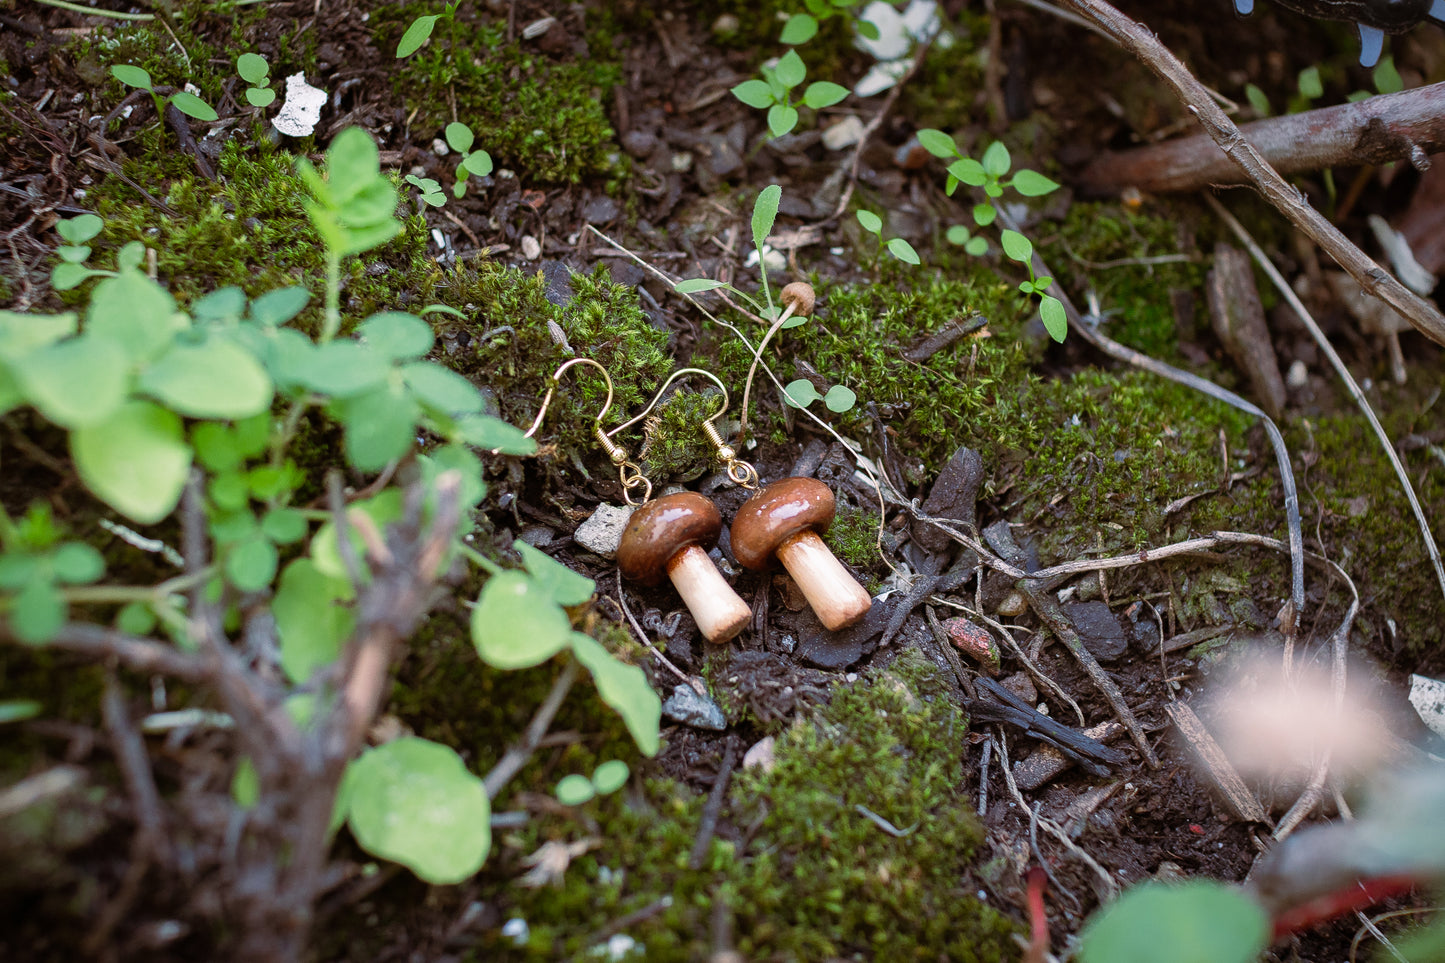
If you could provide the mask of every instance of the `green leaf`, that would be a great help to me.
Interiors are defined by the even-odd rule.
[[[1268,117],[1272,111],[1267,95],[1257,86],[1251,83],[1246,85],[1245,92],[1246,99],[1259,117]]]
[[[122,632],[138,636],[146,635],[153,631],[157,621],[153,608],[149,603],[134,601],[123,606],[117,614],[115,620],[115,628]]]
[[[479,413],[484,406],[484,400],[478,388],[463,375],[434,362],[420,361],[403,365],[401,369],[404,378],[416,399],[422,403],[445,414],[452,416]]]
[[[853,407],[857,399],[856,393],[842,385],[835,385],[829,389],[823,398],[825,406],[830,410],[836,413],[848,411]]]
[[[1032,197],[1045,195],[1057,189],[1061,186],[1049,178],[1030,169],[1021,169],[1012,177],[1011,185],[1015,191],[1024,196]]]
[[[441,19],[439,15],[429,15],[419,17],[411,23],[403,35],[396,49],[395,55],[397,59],[408,57],[425,44],[430,37],[437,21]]]
[[[250,307],[250,318],[259,325],[270,327],[282,325],[294,318],[303,310],[311,298],[311,293],[300,285],[272,290],[261,295],[252,301]]]
[[[229,582],[242,592],[255,592],[269,586],[276,573],[278,562],[278,555],[274,544],[263,536],[258,535],[237,543],[227,555],[225,562],[225,572]]]
[[[1404,82],[1391,56],[1387,55],[1381,59],[1380,63],[1372,70],[1372,79],[1377,91],[1382,94],[1398,93],[1404,89]]]
[[[238,419],[269,410],[274,391],[271,379],[258,360],[248,351],[230,340],[214,337],[195,345],[176,344],[141,373],[136,389],[161,401],[177,413],[193,418]]]
[[[352,764],[347,778],[348,822],[357,842],[371,854],[403,864],[425,882],[441,885],[458,883],[477,873],[491,848],[490,804],[483,781],[468,771],[461,757],[446,745],[408,736],[367,751]]]
[[[471,415],[456,420],[454,440],[500,454],[524,456],[536,453],[537,448],[535,440],[526,436],[522,429],[488,415]]]
[[[233,429],[235,442],[242,457],[255,457],[265,450],[270,440],[271,420],[269,411],[236,421]]]
[[[881,34],[880,28],[873,21],[858,19],[855,24],[858,34],[866,39],[876,41],[880,38]]]
[[[305,385],[313,391],[336,398],[344,398],[372,390],[385,383],[392,370],[387,358],[380,352],[356,340],[344,339],[329,342],[316,347],[305,372]]]
[[[1061,301],[1052,295],[1044,295],[1040,304],[1040,315],[1047,331],[1053,340],[1062,343],[1067,335],[1067,316]]]
[[[444,131],[445,141],[451,149],[464,154],[471,152],[475,139],[474,133],[469,126],[463,123],[454,121],[447,125]]]
[[[948,242],[955,245],[964,245],[969,241],[971,234],[968,228],[962,225],[952,225],[947,230],[945,236]]]
[[[191,449],[185,442],[181,421],[176,415],[148,401],[130,400],[102,422],[73,430],[69,437],[71,454],[83,482],[94,494],[132,520],[142,524],[156,523],[170,514],[178,502],[191,466]]]
[[[248,52],[240,55],[236,60],[236,67],[238,75],[249,84],[258,85],[265,83],[269,74],[269,66],[265,57],[255,53]]]
[[[619,713],[641,752],[650,757],[655,756],[660,746],[659,726],[661,715],[661,700],[649,685],[643,672],[639,667],[620,662],[608,653],[598,642],[583,633],[572,632],[571,643],[575,656],[591,673],[601,699]]]
[[[784,86],[790,89],[797,86],[806,78],[806,68],[801,58],[795,50],[788,50],[778,61],[774,69],[774,75]]]
[[[971,158],[963,157],[950,164],[947,169],[948,173],[959,181],[970,186],[982,186],[988,178],[983,166],[977,161]]]
[[[294,509],[281,507],[268,510],[261,522],[261,530],[268,539],[279,544],[293,544],[304,539],[309,530],[309,524],[305,515]]]
[[[246,299],[243,289],[233,285],[218,289],[196,300],[190,307],[190,314],[195,321],[206,322],[233,322],[238,320],[244,315],[246,308]]]
[[[583,804],[595,797],[596,791],[591,780],[584,776],[576,774],[569,774],[561,779],[556,786],[555,793],[557,800],[564,806],[575,806]]]
[[[276,100],[276,95],[274,91],[266,88],[261,88],[253,87],[246,90],[245,96],[248,102],[254,107],[263,108],[271,105]]]
[[[390,311],[371,315],[357,327],[357,332],[367,345],[386,357],[396,361],[422,357],[430,350],[434,342],[434,335],[431,326],[424,321],[409,313]]]
[[[806,43],[817,34],[819,27],[817,19],[807,14],[800,13],[790,16],[779,38],[781,43],[791,45],[798,45]]]
[[[738,100],[751,107],[759,109],[763,109],[772,105],[775,99],[770,87],[766,82],[756,79],[752,79],[742,82],[731,88],[731,92]]]
[[[67,262],[63,262],[53,267],[51,275],[51,286],[57,290],[64,291],[73,289],[91,277],[107,275],[107,272],[91,269],[84,265]]]
[[[1025,265],[1031,264],[1032,250],[1032,244],[1024,235],[1012,230],[1003,230],[1000,235],[1000,242],[1004,252],[1009,258]]]
[[[37,555],[15,551],[0,554],[0,590],[17,591],[39,576],[41,565]]]
[[[423,470],[423,479],[429,484],[434,484],[438,476],[448,470],[457,470],[462,478],[459,499],[464,508],[475,507],[486,494],[486,486],[482,479],[483,471],[480,460],[465,446],[458,444],[449,444],[436,449],[429,454],[419,456],[418,460]]]
[[[556,603],[565,606],[574,606],[586,603],[596,590],[596,583],[591,579],[579,574],[528,543],[518,539],[513,542],[513,548],[522,556],[523,562],[535,585],[547,592]]]
[[[391,462],[400,459],[411,449],[415,439],[415,430],[421,411],[409,392],[396,386],[386,385],[359,395],[351,396],[333,403],[334,412],[344,425],[344,448],[349,465],[362,471],[379,471]]]
[[[346,580],[325,574],[310,558],[298,558],[287,565],[282,572],[272,607],[279,642],[281,667],[291,681],[299,685],[309,680],[316,670],[331,664],[339,657],[344,643],[354,628],[354,614],[341,602],[351,594]]]
[[[240,464],[242,457],[238,451],[232,433],[225,426],[215,422],[203,422],[193,427],[191,434],[191,443],[195,450],[197,459],[204,468],[212,472],[230,471]]]
[[[103,219],[97,215],[89,213],[58,221],[55,226],[56,231],[69,243],[78,245],[90,240],[99,234],[104,225]]]
[[[467,155],[460,164],[461,168],[466,171],[478,176],[487,176],[493,171],[493,162],[489,154],[483,150],[477,150]]]
[[[1263,908],[1237,887],[1210,881],[1198,880],[1175,885],[1148,883],[1133,888],[1092,918],[1081,934],[1080,963],[1153,963],[1161,958],[1160,947],[1169,947],[1167,957],[1174,963],[1248,963],[1258,958],[1268,944],[1269,922]]]
[[[61,245],[56,250],[57,255],[65,262],[73,264],[81,264],[88,258],[92,250],[89,246],[83,245],[76,246],[72,245]]]
[[[212,479],[208,487],[208,495],[217,508],[224,512],[240,513],[236,516],[224,515],[212,520],[211,526],[212,536],[220,541],[234,541],[251,531],[253,520],[248,510],[241,514],[240,510],[249,505],[249,488],[244,474],[233,471],[223,471]],[[234,523],[243,516],[248,525],[241,534],[237,534],[227,526]]]
[[[85,542],[66,542],[58,547],[51,557],[52,571],[59,583],[81,585],[96,582],[105,572],[105,561],[100,552]]]
[[[789,405],[799,408],[805,408],[813,401],[820,397],[814,385],[806,379],[797,379],[786,385],[784,391],[784,398]]]
[[[11,601],[8,613],[9,628],[18,640],[27,644],[42,644],[51,640],[63,626],[69,609],[63,597],[52,581],[37,578],[25,585]]]
[[[875,235],[880,235],[882,228],[882,220],[880,216],[873,212],[865,210],[860,210],[855,214],[860,225],[867,231]]]
[[[146,256],[146,248],[143,242],[137,240],[126,243],[117,254],[117,268],[119,272],[132,271],[137,271]]]
[[[795,128],[799,118],[798,112],[795,108],[782,104],[776,104],[768,110],[767,119],[769,130],[773,137],[781,137],[789,133]]]
[[[112,416],[128,396],[130,388],[129,358],[124,348],[111,337],[87,334],[30,352],[16,368],[17,381],[26,398],[47,418],[57,424],[68,428],[99,423]]]
[[[972,215],[976,225],[983,227],[993,224],[997,216],[998,210],[990,203],[981,203],[974,206],[972,210]]]
[[[568,646],[573,634],[566,613],[553,599],[548,588],[521,572],[504,571],[490,577],[483,589],[471,616],[471,636],[480,656],[488,664],[501,669],[519,669],[538,665]]]
[[[150,90],[153,85],[149,74],[142,68],[132,65],[113,65],[110,70],[113,77],[129,87]]]
[[[953,137],[938,129],[920,129],[916,135],[921,146],[935,157],[946,158],[959,157],[961,153]]]
[[[182,89],[171,96],[170,101],[176,108],[189,117],[205,122],[213,122],[219,119],[217,112],[200,98]]]
[[[77,315],[72,312],[57,314],[27,314],[9,311],[0,311],[0,358],[15,361],[35,350],[56,342],[75,333],[78,329]]]
[[[127,269],[100,282],[93,291],[86,317],[86,332],[91,335],[106,335],[126,349],[132,361],[139,364],[152,360],[170,346],[175,334],[189,327],[189,319],[177,312],[175,303],[168,291],[135,269]]]
[[[987,253],[988,249],[988,244],[985,238],[980,236],[969,239],[964,246],[965,252],[972,256],[980,257]]]
[[[591,781],[598,794],[603,795],[610,794],[625,785],[630,773],[627,763],[621,760],[610,760],[600,764],[594,771]]]
[[[902,238],[893,238],[887,242],[886,246],[890,253],[897,259],[913,265],[921,264],[919,256],[910,243]]]
[[[773,227],[779,207],[782,191],[780,185],[770,185],[761,191],[756,199],[751,220],[751,227],[754,246],[760,251]]]
[[[728,287],[727,282],[706,278],[692,278],[677,282],[674,287],[677,292],[683,294],[691,294]]]
[[[0,724],[26,720],[37,716],[42,710],[42,705],[39,701],[31,699],[8,699],[0,701]]]
[[[1007,173],[1011,165],[1011,158],[1007,147],[1000,141],[995,141],[985,150],[981,163],[985,172],[995,178],[1001,177]]]
[[[1297,88],[1300,94],[1307,99],[1312,100],[1323,96],[1323,90],[1319,68],[1315,66],[1310,66],[1300,71],[1297,78]]]
[[[259,801],[261,792],[258,774],[253,763],[249,757],[241,756],[238,761],[234,770],[230,788],[231,796],[237,807],[243,810],[251,810]]]
[[[260,500],[269,500],[277,497],[292,486],[292,473],[287,466],[275,466],[267,464],[255,467],[246,474],[247,486],[251,495]]]
[[[838,103],[847,97],[850,92],[847,88],[835,83],[823,81],[810,84],[804,94],[804,103],[809,107],[816,110],[828,107]]]

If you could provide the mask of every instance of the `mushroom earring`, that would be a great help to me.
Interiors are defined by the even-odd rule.
[[[751,610],[724,579],[706,552],[716,543],[723,523],[715,505],[703,495],[685,491],[651,500],[649,482],[641,505],[633,512],[623,532],[616,557],[621,575],[648,585],[659,584],[665,575],[681,596],[703,635],[712,643],[724,643],[738,634],[751,619]],[[647,416],[668,386],[683,374],[698,373],[698,369],[683,369],[669,378],[645,410],[633,419],[605,433],[598,432],[601,442],[616,463],[621,452],[624,464],[631,465],[624,452],[610,437]],[[630,492],[626,492],[628,502],[633,505]]]

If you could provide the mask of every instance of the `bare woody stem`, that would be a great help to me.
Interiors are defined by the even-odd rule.
[[[1281,213],[1320,246],[1366,290],[1396,309],[1426,336],[1445,345],[1445,314],[1412,292],[1355,246],[1338,230],[1309,205],[1298,190],[1290,185],[1267,163],[1182,63],[1147,29],[1102,0],[1061,0],[1063,6],[1100,25],[1112,39],[1134,54],[1171,87],[1185,108],[1195,115],[1207,133]]]

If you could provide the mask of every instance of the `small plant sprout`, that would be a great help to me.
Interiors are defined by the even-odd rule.
[[[591,778],[578,774],[571,774],[562,778],[556,788],[556,797],[563,805],[572,806],[580,805],[597,796],[607,795],[620,789],[626,782],[630,774],[628,764],[621,760],[610,760],[597,766]]]
[[[878,26],[870,21],[856,18],[856,8],[861,4],[861,0],[804,0],[805,12],[795,13],[787,18],[779,42],[790,45],[802,45],[815,37],[822,22],[836,16],[851,18],[858,34],[869,40],[879,40],[880,32]]]
[[[446,3],[443,14],[435,15],[426,15],[418,17],[409,25],[398,44],[395,55],[397,59],[403,59],[410,56],[428,42],[438,21],[443,19],[452,20],[457,8],[457,3]]]
[[[879,215],[867,210],[859,210],[856,215],[859,223],[864,230],[872,234],[877,238],[880,249],[886,248],[896,259],[915,266],[921,264],[919,256],[913,247],[903,238],[895,237],[884,243],[882,235],[883,221]]]
[[[786,385],[784,391],[784,397],[787,403],[794,407],[805,408],[812,402],[821,398],[828,409],[836,413],[840,413],[850,410],[857,401],[855,392],[843,385],[832,385],[825,394],[820,394],[812,382],[807,379],[797,379]]]
[[[103,228],[103,220],[95,214],[84,214],[73,218],[60,220],[55,225],[57,233],[67,242],[56,250],[62,262],[53,268],[51,276],[51,286],[57,290],[71,290],[90,277],[109,275],[113,273],[90,268],[85,263],[93,251],[86,242],[97,236]]]
[[[766,110],[769,130],[773,137],[780,137],[792,131],[798,123],[799,115],[797,107],[801,104],[816,110],[837,104],[849,94],[847,88],[833,82],[819,81],[808,85],[801,98],[794,99],[793,90],[801,84],[806,76],[806,67],[795,50],[789,50],[771,67],[764,65],[760,71],[763,79],[750,79],[735,86],[730,90],[736,98],[751,107]]]
[[[480,177],[488,176],[493,171],[493,161],[485,150],[472,150],[476,136],[467,124],[452,121],[445,129],[445,136],[448,146],[463,156],[456,169],[456,179],[453,189],[454,196],[459,199],[466,194],[466,183],[468,176],[474,174]]]
[[[439,182],[432,178],[409,174],[405,178],[406,182],[416,187],[420,192],[422,201],[433,207],[440,207],[445,204],[446,198]]]
[[[1020,282],[1018,289],[1027,296],[1036,295],[1040,297],[1040,316],[1051,338],[1061,343],[1067,334],[1067,318],[1062,302],[1046,292],[1053,279],[1047,276],[1037,276],[1034,270],[1032,258],[1033,248],[1029,239],[1020,233],[1012,230],[1003,230],[999,238],[1005,256],[1025,266],[1029,272],[1029,280]]]
[[[269,88],[269,65],[265,57],[254,53],[243,53],[236,60],[237,73],[249,86],[245,94],[246,99],[253,107],[262,108],[269,106],[275,99],[275,92]]]
[[[154,86],[148,72],[138,66],[130,65],[112,65],[111,70],[112,76],[127,86],[145,91],[150,94],[156,109],[157,117],[163,120],[165,103],[169,102],[185,115],[204,122],[218,121],[218,113],[199,97],[187,90],[177,90],[168,97],[163,97]]]

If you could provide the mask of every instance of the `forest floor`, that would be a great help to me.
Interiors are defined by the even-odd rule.
[[[1280,653],[1291,562],[1275,551],[1224,542],[1155,561],[1144,552],[1224,530],[1285,539],[1284,491],[1266,435],[1254,417],[1044,331],[1021,264],[1000,256],[997,228],[975,226],[970,190],[947,191],[945,165],[918,144],[919,129],[943,129],[973,158],[1001,140],[1013,162],[1064,185],[1046,197],[1002,199],[1066,293],[1113,339],[1268,405],[1214,333],[1204,286],[1228,232],[1196,195],[1085,198],[1074,177],[1098,152],[1153,141],[1190,125],[1154,77],[1103,38],[1025,4],[944,2],[931,48],[900,44],[898,63],[917,67],[897,88],[811,111],[783,138],[728,91],[781,53],[779,3],[464,2],[410,58],[394,56],[406,25],[441,6],[294,2],[145,4],[154,19],[126,22],[14,0],[0,5],[0,309],[25,313],[77,308],[82,293],[51,289],[59,219],[94,212],[105,219],[91,263],[138,239],[153,251],[149,269],[185,306],[215,288],[318,284],[324,265],[306,222],[292,155],[318,157],[339,130],[359,125],[377,140],[384,170],[438,181],[446,203],[430,207],[402,180],[404,232],[345,274],[344,317],[440,302],[434,356],[480,385],[499,418],[530,425],[550,373],[571,355],[601,359],[619,385],[619,408],[635,414],[671,369],[711,370],[730,391],[724,435],[736,430],[751,354],[766,324],[710,292],[682,299],[671,281],[715,277],[760,292],[749,218],[764,187],[782,186],[767,283],[811,282],[817,311],[763,352],[780,381],[812,383],[811,419],[760,378],[749,402],[756,442],[739,450],[764,479],[813,474],[837,490],[840,516],[828,541],[876,599],[860,628],[826,632],[786,576],[725,570],[754,611],[748,629],[725,647],[706,644],[671,589],[620,584],[614,563],[577,543],[576,526],[623,493],[575,406],[549,418],[538,457],[483,456],[489,490],[469,537],[477,551],[505,561],[518,537],[598,582],[598,597],[575,624],[619,643],[665,699],[685,680],[702,680],[722,728],[668,707],[660,753],[646,760],[593,696],[572,696],[548,737],[499,800],[492,856],[473,879],[434,888],[340,837],[312,943],[316,959],[724,959],[1014,959],[1027,925],[1026,870],[1048,866],[1047,914],[1057,952],[1113,891],[1153,877],[1244,880],[1272,830],[1230,808],[1200,768],[1170,711],[1189,703],[1209,722],[1208,685],[1245,652]],[[80,767],[82,784],[0,821],[0,954],[7,960],[212,958],[227,942],[225,915],[183,876],[128,877],[135,817],[107,735],[98,671],[83,657],[9,645],[0,651],[0,699],[36,699],[43,711],[6,732],[0,786],[61,765]],[[1337,563],[1358,590],[1349,675],[1403,741],[1439,748],[1405,700],[1411,675],[1445,672],[1445,605],[1405,498],[1378,445],[1301,323],[1256,272],[1284,392],[1278,419],[1298,482],[1305,548]],[[1315,312],[1386,426],[1437,536],[1445,536],[1445,367],[1439,345],[1406,331],[1398,381],[1385,337],[1363,333],[1323,277],[1333,266],[1250,191],[1218,189]],[[1271,8],[1239,21],[1222,1],[1124,3],[1212,89],[1243,106],[1250,83],[1279,111],[1299,98],[1299,72],[1318,66],[1326,105],[1373,84],[1348,30]],[[484,775],[516,740],[556,673],[546,666],[509,674],[476,662],[461,596],[441,599],[401,659],[380,726],[445,742]],[[1067,572],[1045,586],[1139,723],[1138,744],[1117,726],[1106,738],[1126,762],[1028,780],[1050,751],[1029,732],[968,718],[988,676],[1076,730],[1116,718],[1107,698],[1014,581],[916,516],[943,516],[1025,570],[1134,554],[1140,564]],[[23,409],[0,419],[0,503],[16,519],[36,505],[103,551],[118,583],[157,583],[165,567],[97,525],[106,515],[76,480],[61,433]],[[1303,174],[1295,181],[1348,235],[1373,252],[1367,218],[1439,217],[1445,194],[1404,164]],[[701,382],[665,408],[639,460],[657,488],[680,483],[712,496],[728,519],[749,495],[715,471],[697,425]],[[199,780],[228,785],[236,759],[225,730],[191,727],[145,738],[162,795],[180,798]],[[236,57],[265,55],[272,89],[297,72],[327,95],[313,136],[282,136],[246,97]],[[1310,567],[1293,659],[1324,667],[1351,595],[1341,579]],[[812,80],[854,85],[874,64],[837,16],[800,50]],[[220,119],[159,125],[150,98],[112,78],[115,64],[141,65],[158,86],[191,83]],[[633,768],[626,792],[573,808],[552,798],[557,778],[615,755]],[[1429,25],[1390,42],[1407,87],[1441,79],[1445,34]],[[1343,960],[1360,924],[1347,918],[1275,948],[1279,959]],[[125,693],[133,717],[207,702],[205,695],[130,673]],[[458,157],[442,131],[464,121],[495,165],[452,196]],[[341,461],[339,435],[318,414],[305,464],[318,474]],[[966,620],[993,637],[995,666],[950,642]],[[1271,819],[1295,802],[1297,785],[1252,783]],[[981,257],[948,240],[956,224],[990,240]],[[909,265],[882,243],[897,237],[922,259]],[[900,497],[881,498],[868,479],[882,472]],[[877,213],[881,235],[863,229],[857,211]],[[822,403],[841,384],[856,400]]]

